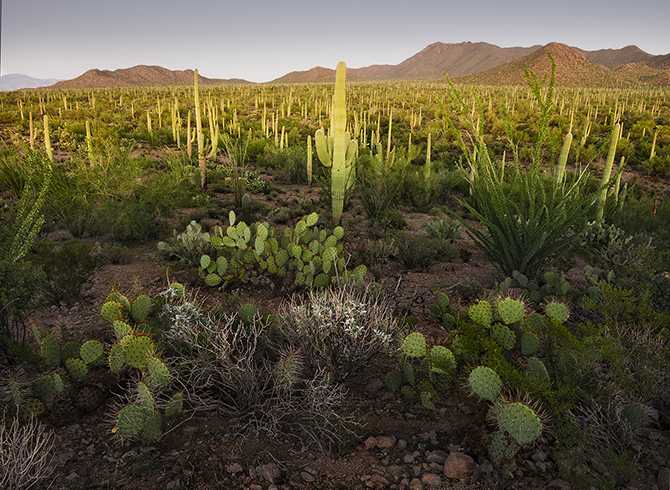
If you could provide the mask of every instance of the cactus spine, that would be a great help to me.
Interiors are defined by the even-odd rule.
[[[345,95],[346,65],[342,60],[337,64],[335,90],[332,103],[331,134],[326,138],[324,131],[320,128],[315,135],[315,139],[318,157],[324,166],[331,169],[332,183],[332,197],[333,219],[336,224],[340,223],[343,209],[344,199],[347,183],[350,177],[357,148],[357,141],[350,138],[349,134],[346,130],[346,116]]]

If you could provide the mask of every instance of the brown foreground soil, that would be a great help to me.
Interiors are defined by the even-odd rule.
[[[442,489],[515,488],[519,489],[572,488],[558,477],[558,467],[566,462],[562,444],[546,433],[532,445],[524,446],[510,466],[510,476],[504,483],[490,471],[483,439],[487,431],[486,404],[469,396],[457,386],[429,417],[411,414],[410,404],[384,386],[384,375],[395,366],[393,359],[378,357],[357,377],[347,382],[348,396],[364,424],[359,438],[337,452],[322,452],[297,440],[269,440],[261,435],[237,432],[231,421],[213,411],[189,405],[156,442],[122,441],[113,434],[112,410],[119,380],[101,368],[97,381],[107,389],[106,401],[95,411],[57,425],[44,421],[55,433],[54,456],[50,464],[51,475],[34,488],[54,490],[103,488],[131,490],[176,489],[355,489],[378,488],[403,489]],[[74,340],[107,339],[109,326],[100,316],[100,307],[113,286],[131,294],[138,288],[150,296],[164,289],[169,281],[180,281],[190,289],[202,288],[198,295],[207,304],[221,303],[230,313],[241,302],[254,302],[260,310],[275,311],[286,297],[270,289],[248,287],[222,292],[205,286],[191,273],[163,261],[154,242],[131,249],[131,262],[124,265],[108,265],[100,269],[81,298],[71,304],[55,306],[35,316],[34,321],[41,327],[65,325]],[[493,288],[496,276],[492,268],[468,237],[456,241],[456,246],[472,253],[467,263],[459,256],[452,262],[434,265],[426,272],[406,269],[396,260],[384,267],[382,282],[395,301],[400,312],[418,317],[418,329],[436,341],[447,336],[442,326],[428,315],[426,305],[434,300],[437,292],[464,280],[479,282],[484,288]],[[663,479],[663,468],[670,467],[670,433],[641,428],[632,446],[648,464],[649,471],[638,480],[623,485],[630,489],[656,489]],[[346,215],[344,221],[347,248],[375,234],[372,225],[361,216]],[[312,189],[284,186],[279,200],[294,202],[298,197],[316,202]],[[423,233],[424,222],[438,217],[424,214],[405,214],[409,233]],[[472,458],[473,466],[464,471],[462,479],[454,478],[454,458],[462,453]],[[580,281],[583,264],[575,263],[568,276],[571,281]],[[602,473],[611,480],[606,469],[594,466],[577,471]],[[68,239],[66,232],[60,231],[49,236],[55,241]],[[209,218],[208,225],[223,224],[216,218]],[[82,241],[102,241],[103,236]]]

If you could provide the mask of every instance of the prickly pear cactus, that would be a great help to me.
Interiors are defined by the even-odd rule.
[[[531,442],[541,435],[543,428],[541,420],[535,412],[529,407],[519,402],[514,402],[506,405],[501,409],[497,419],[499,427],[506,432],[520,445]]]
[[[625,406],[621,412],[621,418],[627,425],[632,432],[642,427],[646,421],[646,411],[643,405],[638,402],[631,402]]]
[[[48,375],[44,375],[37,380],[33,389],[35,396],[41,400],[44,404],[46,408],[50,410],[53,406],[53,402],[57,394],[57,392],[54,381],[52,377]]]
[[[398,391],[401,387],[403,382],[403,376],[401,372],[395,369],[388,372],[385,378],[385,385],[390,389],[394,391]]]
[[[478,366],[470,374],[468,379],[469,385],[473,392],[482,398],[490,401],[494,401],[500,393],[502,386],[502,382],[497,373],[490,368],[485,366]]]
[[[568,309],[563,303],[553,303],[548,304],[545,311],[548,317],[555,321],[559,323],[564,323],[568,319],[569,313]]]
[[[250,324],[255,320],[257,314],[257,310],[256,306],[250,303],[246,303],[241,306],[239,312],[239,316],[241,320],[245,323]]]
[[[511,297],[507,297],[498,303],[497,308],[497,312],[501,319],[507,326],[521,321],[526,315],[525,307],[522,301]]]
[[[87,364],[95,363],[103,357],[104,350],[103,346],[101,342],[97,340],[89,340],[83,344],[80,348],[80,355],[83,361]]]
[[[540,341],[537,335],[533,332],[529,331],[525,331],[521,337],[521,351],[522,355],[527,356],[531,356],[536,354],[538,350],[540,345]]]
[[[130,309],[131,315],[134,321],[138,323],[143,322],[151,312],[153,305],[152,300],[146,295],[142,294],[134,300]]]
[[[500,431],[496,431],[493,436],[488,446],[488,451],[492,461],[494,465],[499,466],[505,458],[505,454],[509,445],[507,437],[504,433]]]
[[[137,335],[126,345],[124,346],[125,362],[130,366],[137,369],[141,369],[145,367],[147,363],[147,357],[155,351],[155,345],[153,340],[148,335]]]
[[[123,439],[135,437],[137,435],[142,431],[147,416],[145,407],[135,404],[124,406],[118,413],[116,420],[116,430],[118,435]]]
[[[444,375],[450,375],[454,373],[457,366],[455,358],[451,351],[443,346],[438,345],[433,347],[430,351],[430,368],[432,372]]]
[[[527,370],[527,374],[534,382],[539,383],[544,383],[549,382],[549,375],[547,370],[545,366],[542,361],[535,357],[531,357],[528,359]]]
[[[403,352],[409,357],[415,358],[422,357],[426,355],[426,341],[424,336],[419,332],[413,332],[408,335],[405,339],[402,346]]]
[[[505,349],[510,350],[514,348],[516,343],[516,337],[515,333],[510,330],[507,326],[499,323],[495,323],[491,329],[491,336],[499,345]]]
[[[75,380],[79,380],[84,378],[88,373],[88,369],[84,361],[78,358],[70,358],[65,360],[65,366],[71,378]]]
[[[119,302],[115,301],[106,301],[101,308],[101,317],[110,323],[112,323],[116,320],[122,319],[122,306]]]
[[[40,345],[40,354],[44,359],[48,367],[55,367],[59,365],[61,361],[61,350],[60,345],[58,341],[54,335],[48,334],[42,338],[42,341]]]
[[[478,325],[482,327],[486,328],[490,327],[493,317],[493,312],[491,304],[485,300],[480,300],[480,301],[471,305],[468,312],[471,320]]]

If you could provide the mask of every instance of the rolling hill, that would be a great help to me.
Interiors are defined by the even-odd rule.
[[[556,63],[556,83],[561,86],[598,87],[628,87],[637,85],[641,83],[635,74],[614,71],[604,66],[587,60],[580,50],[560,43],[551,43],[528,55],[496,68],[472,75],[456,79],[461,83],[496,85],[525,85],[524,69],[527,68],[536,72],[540,77],[551,72],[551,64],[546,53],[551,53]]]
[[[359,68],[348,68],[348,81],[425,80],[444,80],[444,73],[460,82],[497,85],[508,84],[525,84],[524,68],[528,67],[541,75],[549,72],[550,64],[546,54],[551,52],[557,63],[557,84],[565,86],[605,87],[624,87],[644,85],[670,86],[670,55],[654,56],[642,51],[636,46],[627,46],[623,48],[588,51],[558,43],[551,43],[544,46],[502,48],[485,42],[450,44],[438,42],[430,45],[397,65],[375,65]],[[64,89],[166,86],[180,86],[193,85],[194,70],[171,70],[156,66],[139,65],[134,67],[112,71],[93,69],[72,80],[58,82],[47,88]],[[292,72],[268,83],[282,84],[299,83],[333,83],[335,70],[317,66],[309,70]],[[251,82],[239,79],[211,79],[199,75],[199,83],[203,85],[246,84]]]
[[[134,67],[125,69],[118,69],[114,71],[94,69],[88,71],[75,79],[58,82],[48,88],[61,89],[102,88],[133,87],[166,86],[181,86],[192,85],[194,81],[194,70],[180,70],[172,71],[159,66],[138,65]],[[206,85],[237,84],[251,83],[240,79],[223,80],[219,79],[210,79],[199,75],[199,84]]]

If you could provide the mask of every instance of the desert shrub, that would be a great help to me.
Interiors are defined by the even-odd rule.
[[[173,229],[173,237],[168,243],[164,242],[158,242],[158,248],[161,253],[168,258],[177,258],[183,264],[188,267],[195,267],[199,266],[202,255],[215,255],[215,249],[208,238],[210,236],[202,233],[202,226],[192,220],[184,232],[179,234]]]
[[[106,242],[104,243],[96,242],[94,249],[95,253],[104,259],[108,263],[113,265],[128,264],[132,261],[130,249],[119,243],[113,242]]]
[[[21,198],[13,214],[12,225],[5,227],[0,222],[0,353],[8,362],[16,357],[16,345],[22,346],[26,339],[26,319],[39,305],[39,292],[43,277],[41,269],[35,267],[24,260],[25,255],[29,251],[42,227],[45,219],[40,214],[48,195],[51,179],[51,172],[47,171],[40,175],[33,173],[25,185],[21,194]],[[43,165],[43,169],[50,170],[51,166]]]
[[[402,262],[404,266],[413,269],[419,269],[425,272],[437,263],[448,262],[453,261],[456,256],[456,248],[451,244],[443,240],[435,238],[430,238],[424,235],[418,236],[402,233],[395,237],[398,253],[397,258]]]
[[[370,289],[361,291],[350,285],[343,288],[309,292],[306,296],[293,297],[281,310],[281,328],[290,343],[298,345],[313,371],[325,370],[332,375],[333,381],[340,382],[359,373],[367,364],[375,354],[391,352],[395,341],[394,337],[399,329],[390,304]]]
[[[301,346],[284,341],[270,318],[261,319],[251,305],[242,305],[239,317],[216,313],[207,314],[200,311],[194,298],[184,297],[178,301],[169,299],[163,314],[166,326],[165,345],[169,352],[168,362],[176,366],[179,379],[192,402],[202,409],[216,409],[235,419],[239,430],[247,434],[261,432],[272,438],[294,437],[306,443],[326,447],[337,446],[352,434],[358,425],[356,418],[346,412],[345,387],[332,381],[332,376],[326,368],[315,370],[308,368]]]
[[[70,300],[80,295],[83,288],[90,280],[95,271],[101,266],[101,258],[91,254],[91,248],[84,244],[79,244],[76,240],[72,240],[58,249],[50,242],[37,242],[27,258],[36,268],[41,266],[44,273],[44,279],[42,283],[41,293],[45,303],[49,305],[57,305],[64,301]]]
[[[33,418],[26,424],[20,424],[17,417],[9,421],[0,419],[0,466],[2,470],[0,474],[0,488],[11,490],[29,489],[53,471],[53,467],[48,466],[51,458],[51,450],[54,444],[53,432],[47,430]]]

